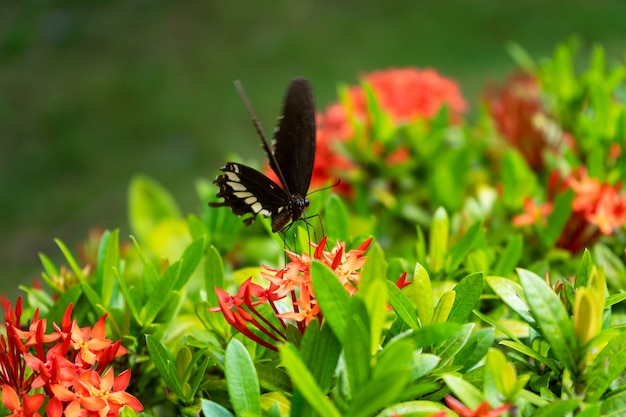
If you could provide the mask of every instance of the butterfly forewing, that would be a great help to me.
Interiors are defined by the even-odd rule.
[[[275,140],[274,147],[275,161],[279,166],[286,184],[286,188],[293,196],[305,197],[309,187],[314,163],[316,139],[315,134],[315,108],[312,90],[308,81],[302,78],[295,78],[291,83],[286,94],[282,115],[274,135]],[[270,157],[270,165],[280,178],[274,162]]]

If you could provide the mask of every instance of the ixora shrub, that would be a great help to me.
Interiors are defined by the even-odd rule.
[[[44,290],[40,284],[22,288],[26,296],[12,303],[4,299],[5,328],[0,337],[1,416],[54,416],[376,416],[626,416],[625,248],[626,194],[622,184],[626,176],[626,65],[607,65],[602,48],[596,47],[585,70],[574,71],[575,40],[557,47],[553,56],[536,63],[518,47],[510,48],[521,68],[501,85],[488,87],[471,123],[464,117],[468,107],[455,83],[430,69],[393,69],[364,74],[361,84],[339,88],[340,101],[317,113],[317,152],[311,185],[307,213],[310,225],[298,222],[281,235],[272,233],[269,219],[262,219],[247,227],[226,208],[209,208],[218,189],[207,179],[197,183],[203,214],[183,217],[171,195],[152,179],[140,176],[132,180],[129,193],[131,240],[120,240],[118,230],[93,230],[75,254],[58,240],[67,265],[57,266],[42,254]]]

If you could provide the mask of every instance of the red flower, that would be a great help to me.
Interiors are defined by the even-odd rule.
[[[419,118],[433,118],[445,104],[450,108],[453,120],[459,118],[461,113],[465,111],[467,106],[461,95],[458,85],[453,81],[438,74],[435,70],[427,68],[422,70],[413,67],[390,69],[368,73],[361,79],[371,87],[382,109],[391,115],[396,123],[409,122]],[[350,97],[353,103],[357,117],[361,117],[367,114],[366,100],[364,90],[360,87],[353,87],[350,92]]]
[[[461,417],[497,417],[501,415],[511,407],[511,404],[506,404],[492,409],[488,402],[484,401],[474,410],[467,407],[458,400],[453,397],[448,395],[444,398],[448,406]]]
[[[535,78],[527,74],[521,73],[515,73],[508,78],[503,87],[499,88],[490,88],[486,95],[487,105],[499,133],[508,143],[518,150],[534,170],[544,166],[543,155],[546,150],[554,152],[563,144],[573,147],[573,138],[567,132],[563,132],[554,121],[549,118],[541,100],[540,86]]]

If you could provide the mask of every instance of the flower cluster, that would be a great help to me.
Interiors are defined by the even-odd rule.
[[[72,305],[67,307],[60,327],[55,323],[53,333],[46,333],[46,319],[40,319],[37,309],[27,330],[21,329],[22,301],[19,297],[14,311],[8,301],[3,302],[5,314],[6,338],[0,335],[0,385],[3,405],[12,412],[11,416],[40,416],[39,411],[44,404],[46,415],[53,417],[68,416],[117,416],[123,406],[128,406],[137,412],[143,409],[141,403],[125,390],[130,380],[130,369],[115,376],[111,363],[115,358],[125,354],[127,350],[121,346],[121,341],[113,342],[105,338],[105,315],[92,327],[79,328],[77,322],[71,319]]]
[[[611,235],[615,229],[623,226],[626,222],[626,194],[622,192],[620,183],[611,185],[594,178],[588,176],[586,169],[582,168],[573,171],[562,180],[557,172],[551,174],[549,188],[549,201],[538,206],[528,197],[525,204],[525,213],[516,216],[513,220],[513,224],[517,226],[530,225],[545,221],[546,216],[552,212],[555,197],[570,188],[574,193],[574,198],[572,202],[572,212],[557,242],[559,247],[575,252],[581,250],[597,241],[601,235]]]
[[[265,267],[268,272],[261,275],[269,282],[269,286],[265,287],[252,282],[252,278],[248,278],[239,288],[238,292],[234,296],[219,288],[215,288],[220,306],[209,310],[222,313],[228,323],[248,338],[271,350],[277,350],[275,344],[286,341],[287,321],[293,321],[302,334],[308,325],[316,319],[321,324],[322,317],[311,281],[310,266],[313,259],[319,260],[333,270],[338,279],[351,295],[357,290],[360,277],[360,271],[366,259],[364,255],[372,240],[371,238],[362,243],[357,249],[346,251],[345,243],[339,243],[330,251],[324,250],[328,237],[324,237],[319,244],[310,243],[314,249],[312,257],[307,254],[299,255],[287,250],[290,261],[281,269]],[[259,309],[266,304],[270,306],[275,319],[266,317]]]

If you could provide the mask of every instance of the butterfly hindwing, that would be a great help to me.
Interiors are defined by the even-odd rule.
[[[247,224],[252,223],[258,213],[268,218],[278,213],[289,203],[288,196],[276,183],[260,172],[245,165],[230,162],[220,169],[224,172],[216,178],[215,183],[221,188],[217,195],[225,200],[220,203],[211,203],[212,206],[229,206],[235,214],[240,216],[249,213],[254,216],[243,221]]]

